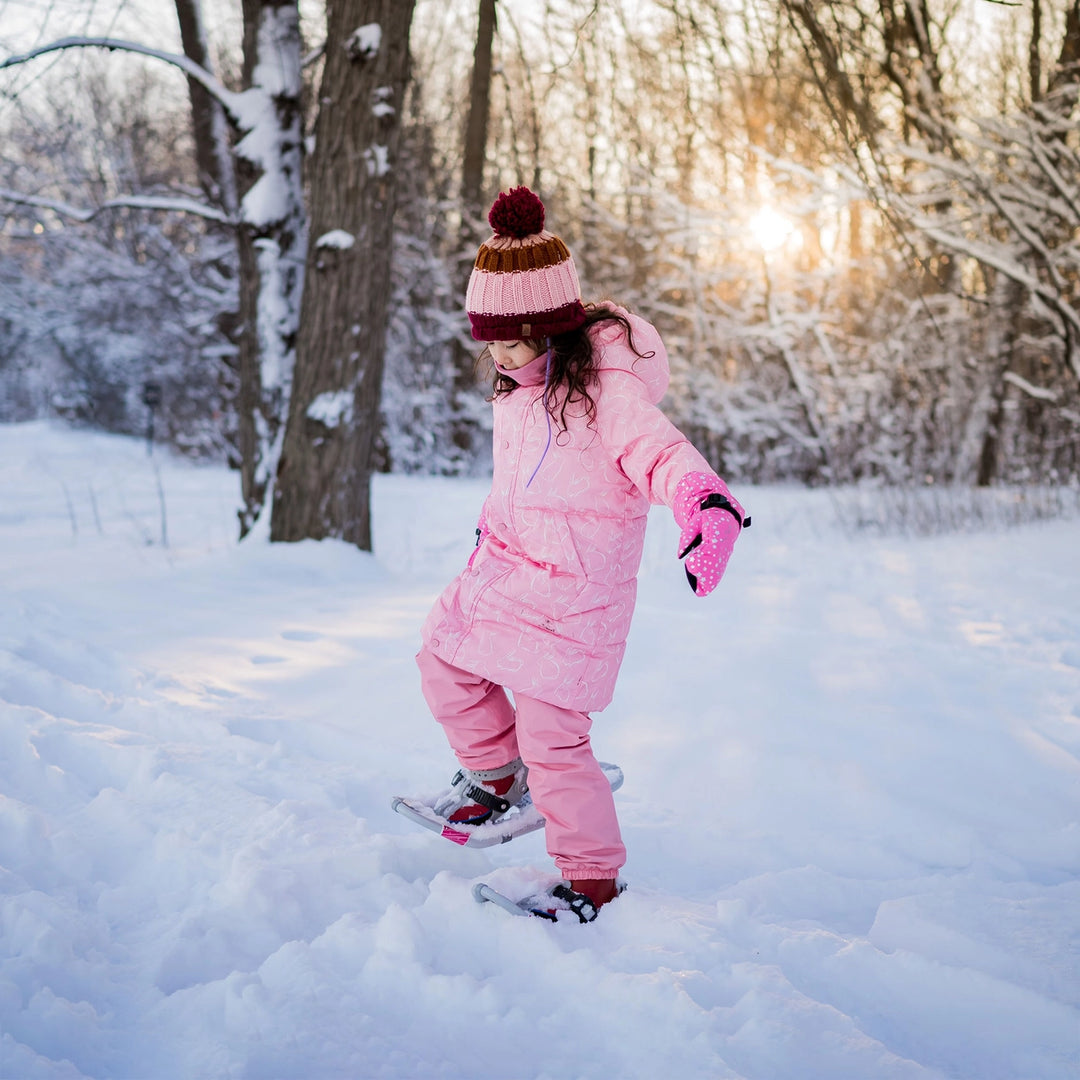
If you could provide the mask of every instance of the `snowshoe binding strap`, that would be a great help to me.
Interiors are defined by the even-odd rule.
[[[505,814],[513,804],[505,798],[496,795],[481,786],[471,784],[461,790],[463,797],[470,802],[476,803],[499,815]]]
[[[483,808],[483,813],[470,819],[467,824],[479,824],[500,818],[521,802],[528,790],[527,781],[528,770],[519,757],[504,766],[487,770],[472,770],[462,767],[453,776],[450,786],[434,803],[433,808],[436,814],[448,820],[461,808],[472,806]],[[503,794],[497,794],[484,784],[512,778],[510,786],[503,785]]]
[[[590,899],[564,883],[560,883],[552,888],[551,895],[565,904],[569,910],[575,913],[581,923],[588,923],[594,921],[598,914],[598,909]],[[548,918],[554,918],[550,914]]]

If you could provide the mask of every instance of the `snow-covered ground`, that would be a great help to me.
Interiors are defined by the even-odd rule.
[[[929,539],[853,538],[837,525],[827,493],[740,488],[754,519],[717,594],[693,598],[672,553],[677,535],[663,511],[652,518],[633,636],[615,703],[596,719],[595,748],[627,773],[617,798],[630,855],[627,893],[588,927],[517,919],[471,900],[471,884],[547,863],[540,833],[488,851],[463,851],[391,814],[390,796],[439,786],[453,765],[420,696],[412,659],[423,614],[468,553],[483,483],[381,476],[375,486],[376,555],[335,543],[235,543],[236,475],[148,453],[140,442],[37,423],[0,428],[0,1068],[3,1078],[558,1078],[1066,1080],[1080,1068],[1080,521]]]

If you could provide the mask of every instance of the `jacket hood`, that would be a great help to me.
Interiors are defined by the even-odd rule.
[[[635,376],[644,384],[649,400],[657,405],[666,393],[670,376],[667,353],[659,334],[652,324],[620,307],[610,303],[610,309],[628,320],[632,329],[632,347],[622,326],[618,323],[600,323],[593,326],[590,331],[600,370],[620,370]]]

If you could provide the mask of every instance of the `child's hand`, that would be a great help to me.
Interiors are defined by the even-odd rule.
[[[685,558],[684,566],[690,586],[697,596],[706,597],[716,586],[722,577],[741,529],[750,522],[737,502],[718,479],[702,473],[691,473],[680,482],[675,510],[676,519],[682,528],[678,549],[679,559]]]

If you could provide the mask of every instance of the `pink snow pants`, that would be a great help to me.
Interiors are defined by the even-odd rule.
[[[533,800],[545,818],[547,850],[565,879],[614,878],[626,860],[610,786],[593,754],[589,737],[591,716],[515,693],[513,707],[503,687],[448,664],[423,647],[416,658],[421,674],[422,692],[436,720],[440,721],[459,763],[468,769],[497,769],[520,756],[529,769],[528,783]]]

